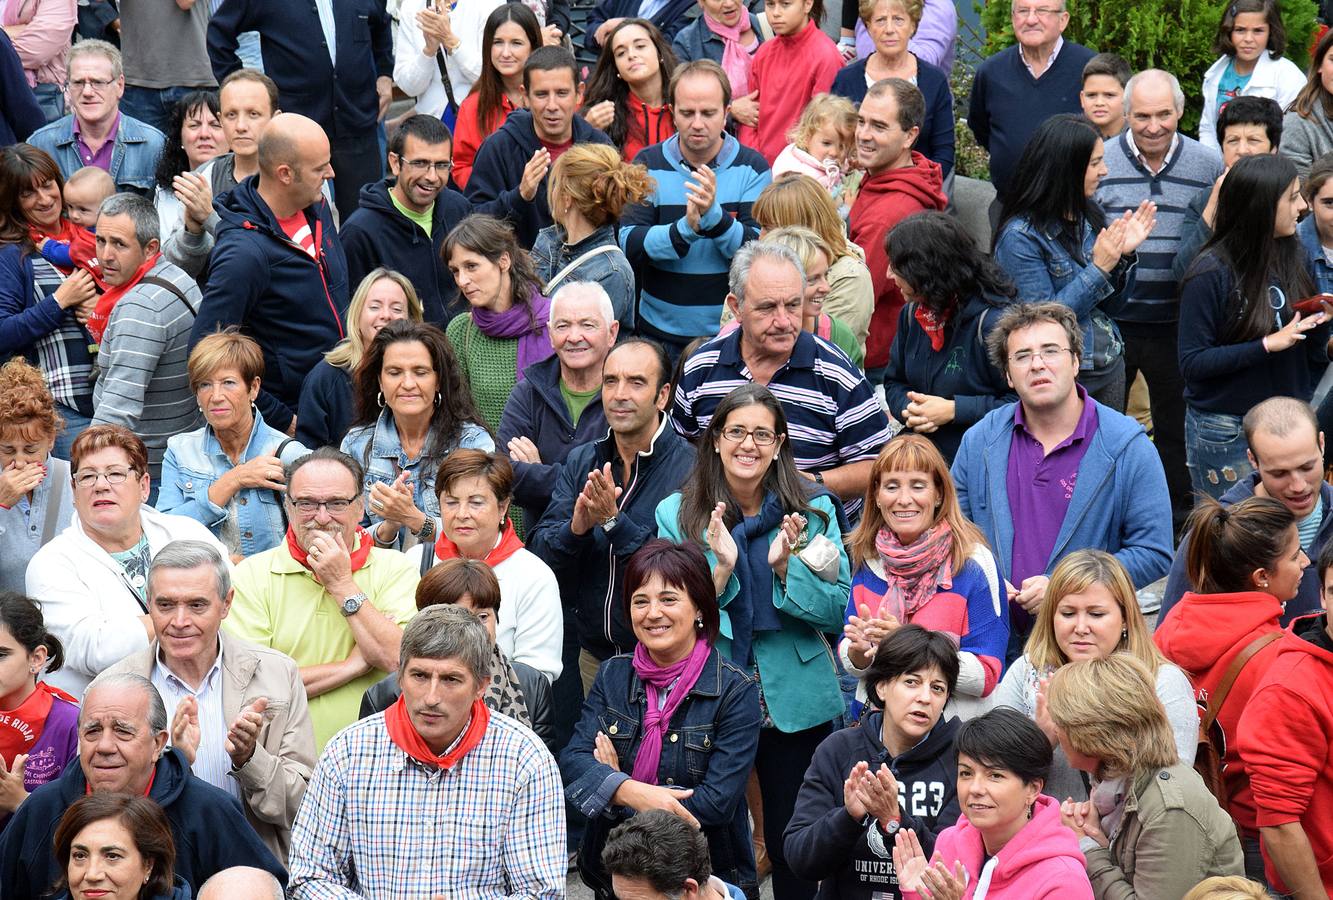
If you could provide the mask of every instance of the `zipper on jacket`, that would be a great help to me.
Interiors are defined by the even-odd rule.
[[[608,535],[608,563],[609,567],[607,592],[603,602],[603,621],[605,638],[612,648],[619,651],[619,646],[612,637],[612,606],[615,583],[615,556],[614,547],[610,545]],[[631,493],[637,485],[640,461],[637,452],[630,480],[622,492],[618,512],[622,511],[628,503]]]

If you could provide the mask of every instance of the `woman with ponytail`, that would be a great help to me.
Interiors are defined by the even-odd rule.
[[[35,601],[19,593],[0,591],[0,767],[0,829],[32,790],[57,778],[78,751],[77,721],[79,704],[72,696],[39,680],[43,672],[59,670],[63,661],[63,648],[59,640],[47,631],[40,608]]]
[[[1285,603],[1295,597],[1303,572],[1310,562],[1302,550],[1295,516],[1278,500],[1255,496],[1228,507],[1204,497],[1194,509],[1187,526],[1190,537],[1186,560],[1188,578],[1197,591],[1186,592],[1157,628],[1153,639],[1166,658],[1182,668],[1191,680],[1201,712],[1213,712],[1225,744],[1223,767],[1225,806],[1235,820],[1241,836],[1247,874],[1262,881],[1263,874],[1254,801],[1236,749],[1237,729],[1243,710],[1277,652],[1276,639],[1283,633],[1279,621]],[[1222,700],[1220,709],[1207,710],[1240,655],[1249,654]]]
[[[549,298],[563,284],[574,282],[596,282],[604,288],[610,299],[623,336],[634,331],[635,280],[631,265],[617,242],[617,224],[625,207],[643,202],[655,187],[644,166],[625,164],[613,146],[581,143],[562,154],[554,164],[548,180],[548,201],[555,224],[541,230],[530,254],[544,293]]]

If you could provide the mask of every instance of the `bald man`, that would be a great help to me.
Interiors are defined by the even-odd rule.
[[[303,378],[344,335],[344,316],[348,302],[347,265],[321,185],[333,175],[328,137],[315,121],[295,113],[279,113],[262,130],[258,146],[259,173],[242,181],[215,202],[220,219],[206,287],[191,339],[191,346],[221,326],[236,325],[258,342],[264,352],[265,370],[257,404],[266,424],[290,434],[295,432],[295,413]]]
[[[283,900],[284,896],[283,886],[272,874],[262,869],[245,866],[237,866],[218,872],[206,881],[197,895],[197,900],[232,900],[237,897],[245,897],[254,900]]]

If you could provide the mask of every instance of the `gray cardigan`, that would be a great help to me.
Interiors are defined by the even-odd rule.
[[[48,455],[46,460],[47,474],[34,490],[29,513],[25,516],[17,504],[11,509],[0,508],[0,590],[25,593],[25,574],[28,563],[44,543],[62,532],[71,523],[73,512],[69,462]],[[45,527],[53,493],[58,497],[53,526],[47,535]]]
[[[1295,164],[1302,179],[1306,177],[1314,161],[1333,151],[1333,124],[1325,114],[1321,103],[1314,103],[1310,118],[1304,118],[1292,109],[1284,115],[1280,152]]]

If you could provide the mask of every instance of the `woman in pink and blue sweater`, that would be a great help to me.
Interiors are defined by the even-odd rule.
[[[978,528],[962,515],[946,461],[930,441],[919,434],[901,434],[886,445],[873,465],[862,520],[848,540],[854,569],[840,654],[849,671],[858,675],[867,667],[879,641],[898,626],[910,623],[951,635],[959,646],[960,673],[950,712],[965,719],[985,709],[981,698],[987,698],[1000,680],[1009,633],[1006,604],[994,558]]]

